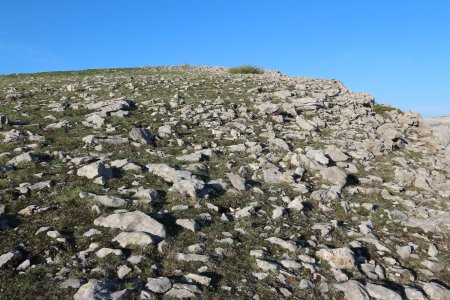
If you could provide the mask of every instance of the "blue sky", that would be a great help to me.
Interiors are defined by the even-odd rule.
[[[450,115],[450,1],[385,0],[369,1],[353,0],[267,1],[263,0],[229,1],[202,0],[126,1],[80,0],[74,1],[16,0],[3,2],[0,12],[0,74],[94,68],[189,64],[230,66],[250,64],[281,71],[289,75],[340,79],[350,90],[371,92],[379,103],[389,103],[402,109],[421,112],[425,116]]]

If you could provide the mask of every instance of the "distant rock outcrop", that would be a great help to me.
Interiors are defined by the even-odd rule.
[[[450,162],[450,116],[444,116],[442,117],[425,118],[424,121],[425,125],[430,129],[439,142],[445,149],[446,156],[448,161]]]

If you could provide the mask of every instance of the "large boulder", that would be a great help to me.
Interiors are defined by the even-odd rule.
[[[332,166],[334,167],[325,168],[320,171],[320,173],[323,179],[334,185],[339,186],[343,186],[346,184],[347,180],[347,174],[336,166]]]

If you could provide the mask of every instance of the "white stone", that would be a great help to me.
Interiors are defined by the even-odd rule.
[[[154,238],[149,234],[145,232],[137,231],[133,231],[135,232],[122,232],[117,235],[112,241],[118,242],[120,246],[124,248],[130,246],[128,245],[146,246],[152,244],[156,243],[155,242]]]
[[[176,224],[195,233],[196,232],[200,229],[200,227],[196,221],[191,219],[177,219],[176,222]]]
[[[353,251],[348,248],[344,247],[345,248],[327,249],[322,249],[315,253],[317,256],[328,263],[333,267],[339,269],[353,269],[355,266],[355,262],[354,255]]]
[[[340,186],[344,186],[346,184],[347,180],[347,175],[341,170],[338,167],[334,166],[333,167],[325,168],[320,171],[320,173],[323,179],[329,182],[334,185]]]
[[[394,300],[402,300],[402,297],[397,293],[383,286],[370,283],[366,283],[365,288],[369,295],[373,298],[377,299]]]
[[[246,189],[246,187],[245,182],[246,182],[245,178],[233,173],[228,173],[226,174],[231,183],[234,188],[240,191],[245,191]]]
[[[111,293],[109,289],[108,290],[109,285],[103,281],[98,280],[94,279],[90,279],[89,282],[81,286],[78,290],[73,297],[73,300],[77,300],[98,299],[111,299]]]
[[[149,278],[147,279],[147,283],[145,287],[149,290],[156,293],[165,293],[171,289],[172,285],[170,279],[166,277],[160,277],[156,278]]]
[[[132,269],[125,265],[122,265],[118,268],[117,273],[119,279],[123,279],[124,277],[132,271]]]
[[[370,299],[369,295],[366,290],[362,284],[354,280],[350,280],[346,282],[334,284],[334,287],[336,290],[344,292],[345,298],[345,299],[350,300],[370,300]]]
[[[165,227],[154,219],[142,212],[138,211],[132,211],[134,212],[115,213],[105,217],[99,217],[94,220],[94,224],[98,226],[108,227],[112,228],[116,228],[128,231],[140,231],[145,232],[165,240],[166,234]]]

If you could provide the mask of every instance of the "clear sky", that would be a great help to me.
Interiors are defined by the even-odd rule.
[[[450,0],[444,0],[341,0],[285,0],[272,1],[258,0],[180,0],[148,1],[80,0],[73,1],[59,0],[15,0],[2,2],[0,13],[0,74],[94,68],[189,64],[227,66],[250,64],[281,71],[289,75],[340,79],[350,90],[371,92],[379,103],[389,103],[402,109],[421,112],[425,116],[450,115]]]

